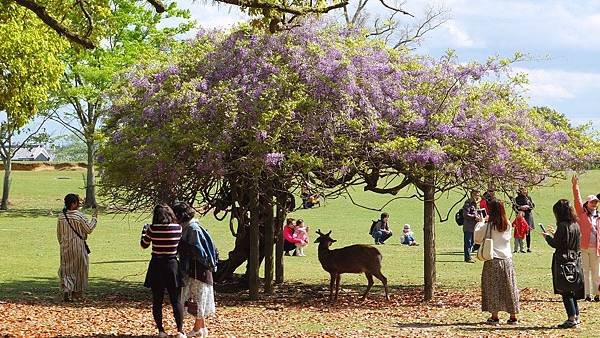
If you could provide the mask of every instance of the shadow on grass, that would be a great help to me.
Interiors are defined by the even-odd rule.
[[[465,253],[462,251],[451,251],[447,252],[440,252],[435,255],[442,256],[461,256]]]
[[[13,218],[15,217],[26,218],[53,217],[57,217],[57,215],[60,211],[59,209],[41,208],[33,209],[27,208],[29,209],[11,209],[4,211],[0,211],[0,216],[5,216]]]
[[[88,290],[85,295],[85,300],[80,302],[66,303],[62,303],[61,294],[58,283],[58,277],[25,277],[25,279],[12,281],[6,281],[0,282],[0,301],[13,303],[36,304],[60,304],[65,306],[78,307],[85,307],[87,302],[93,302],[94,306],[103,307],[112,307],[116,305],[120,302],[128,302],[147,301],[151,292],[140,282],[136,282],[124,281],[116,279],[100,278],[94,277],[89,279]]]
[[[426,328],[449,327],[455,327],[461,330],[468,331],[488,331],[492,332],[503,331],[543,331],[557,329],[556,326],[536,326],[530,325],[526,326],[520,325],[513,325],[497,326],[489,325],[484,322],[459,322],[437,323],[408,323],[405,322],[401,323],[397,323],[396,328],[403,328],[422,329]]]
[[[103,261],[93,262],[90,264],[121,264],[125,263],[142,262],[148,262],[148,259],[141,259],[137,260],[121,260]]]

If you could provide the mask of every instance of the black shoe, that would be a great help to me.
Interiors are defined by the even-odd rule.
[[[592,298],[589,296],[588,295],[585,299],[585,301],[590,302],[592,301]]]
[[[597,294],[594,298],[595,303],[596,302],[600,302],[600,296],[598,295]]]
[[[563,323],[558,325],[558,328],[568,329],[569,328],[576,328],[578,325],[579,324],[575,321],[568,320]]]
[[[529,253],[533,252],[528,248],[527,251]]]

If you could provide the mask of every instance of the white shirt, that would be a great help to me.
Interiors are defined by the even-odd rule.
[[[509,226],[506,231],[500,232],[495,229],[491,229],[491,237],[493,241],[493,258],[503,259],[507,259],[512,257],[511,246],[510,247],[511,235],[511,229]],[[481,245],[486,237],[488,224],[483,222],[478,222],[475,227],[474,238],[474,242]]]

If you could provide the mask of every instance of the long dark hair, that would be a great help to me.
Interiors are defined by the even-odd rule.
[[[153,212],[153,216],[152,223],[155,224],[169,224],[176,223],[176,217],[172,209],[166,204],[157,204],[154,208]]]
[[[506,215],[505,209],[503,203],[499,199],[495,199],[490,201],[488,205],[489,211],[488,224],[492,225],[493,228],[500,232],[504,232],[509,228],[509,224]]]
[[[553,206],[553,212],[555,216],[557,223],[562,222],[566,222],[570,224],[577,222],[577,218],[575,210],[567,199],[559,199]]]

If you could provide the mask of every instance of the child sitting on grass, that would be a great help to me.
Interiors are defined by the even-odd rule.
[[[401,239],[401,244],[412,246],[416,246],[419,244],[415,242],[414,235],[414,234],[411,229],[409,224],[405,224],[403,228],[403,231]]]

